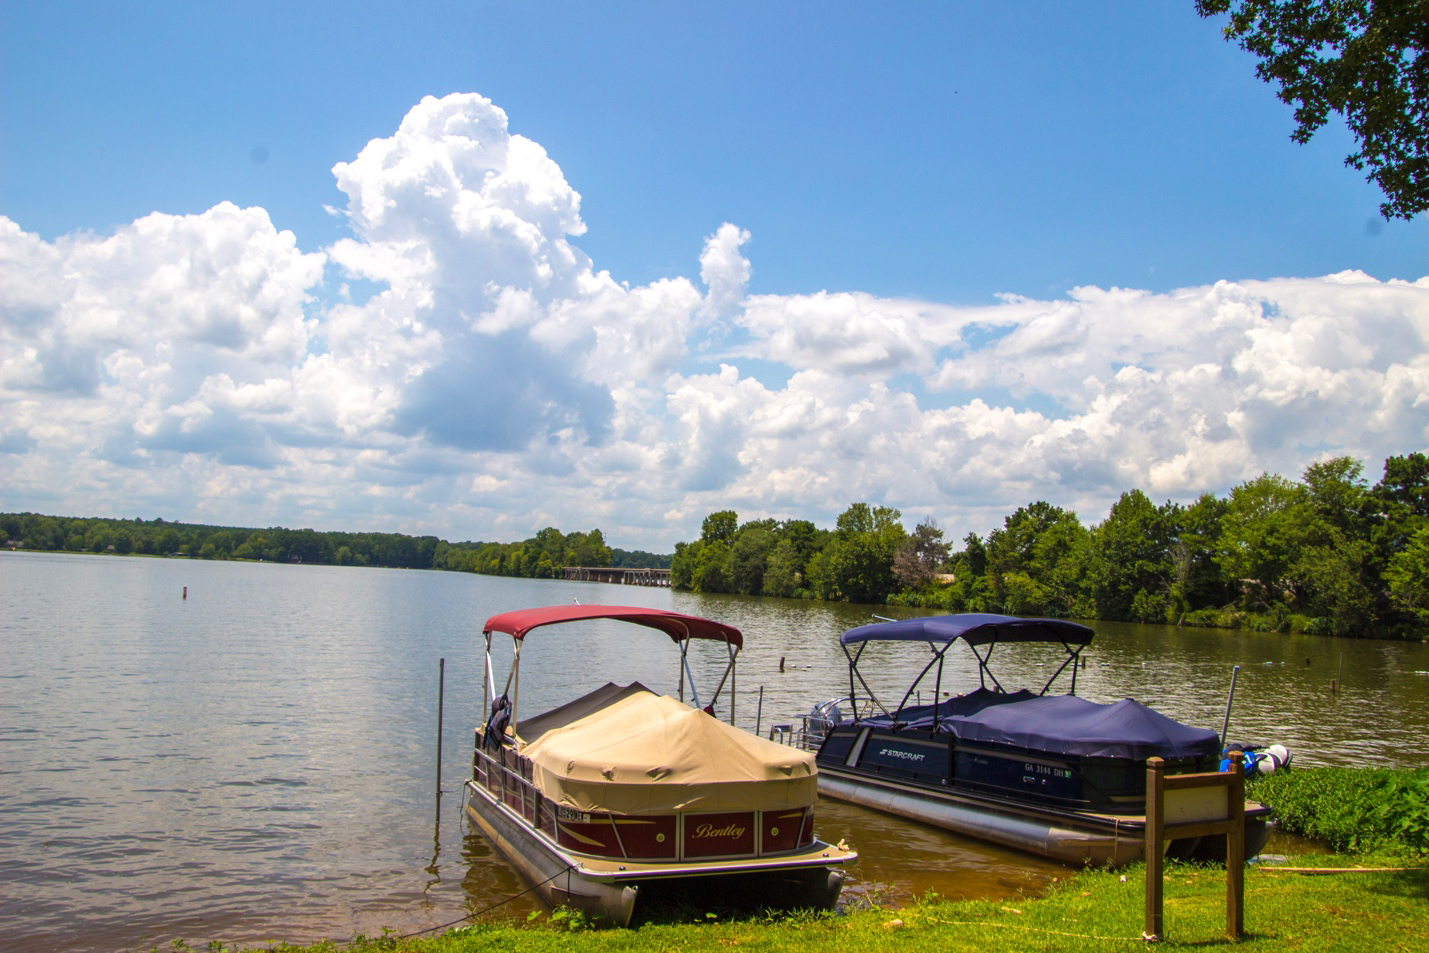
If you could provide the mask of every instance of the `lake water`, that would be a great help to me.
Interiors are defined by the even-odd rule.
[[[665,590],[429,572],[2,552],[0,564],[0,946],[12,953],[134,949],[188,943],[344,940],[357,933],[411,932],[444,924],[522,892],[526,886],[462,820],[460,784],[468,770],[470,735],[481,709],[481,623],[495,611],[575,601],[666,607],[733,623],[747,636],[739,667],[737,722],[748,729],[790,722],[816,700],[847,692],[847,669],[836,635],[889,609],[681,594]],[[1131,695],[1183,721],[1220,730],[1233,665],[1241,665],[1229,735],[1236,740],[1289,745],[1301,763],[1429,765],[1429,645],[1320,639],[1104,624],[1078,677],[1079,694],[1102,701]],[[1006,896],[1040,888],[1063,871],[1056,866],[825,799],[819,804],[820,834],[861,850],[847,893],[896,903],[931,889],[950,896]],[[614,624],[577,633],[543,629],[524,649],[521,712],[529,715],[611,680],[675,691],[677,655],[663,635]],[[875,672],[875,688],[894,692],[927,656],[893,650]],[[447,660],[442,800],[435,800],[438,661]],[[1009,647],[999,660],[1019,686],[1044,670],[1030,647]],[[697,646],[695,675],[705,683],[723,666],[718,654]],[[975,666],[960,663],[952,677],[954,691],[974,687]],[[525,896],[489,914],[523,916],[538,905]]]

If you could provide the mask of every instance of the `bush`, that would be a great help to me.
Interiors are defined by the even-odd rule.
[[[1180,621],[1183,626],[1220,628],[1229,629],[1238,627],[1241,621],[1239,614],[1231,611],[1211,608],[1188,611]]]
[[[1429,769],[1353,768],[1316,767],[1286,770],[1251,782],[1250,796],[1272,808],[1283,830],[1325,842],[1334,850],[1348,853],[1398,847],[1421,852],[1429,851]]]

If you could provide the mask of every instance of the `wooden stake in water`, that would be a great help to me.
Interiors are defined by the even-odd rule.
[[[439,660],[439,688],[437,738],[436,751],[436,788],[435,795],[437,815],[439,819],[441,793],[442,742],[444,696],[444,668],[445,662],[444,657]]]

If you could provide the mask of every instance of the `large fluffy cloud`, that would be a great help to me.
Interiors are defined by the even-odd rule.
[[[1317,456],[1349,452],[1369,463],[1429,444],[1429,282],[1378,281],[1361,274],[1218,284],[1168,293],[1082,287],[1055,301],[1011,297],[978,309],[847,292],[750,297],[749,233],[727,223],[690,249],[699,282],[677,276],[633,288],[598,270],[574,242],[584,231],[579,196],[540,145],[510,132],[504,111],[476,94],[423,99],[394,132],[334,169],[352,237],[306,253],[261,210],[221,204],[199,216],[150,215],[105,237],[77,233],[49,243],[0,217],[0,506],[80,514],[156,515],[239,523],[391,528],[461,538],[518,539],[545,525],[603,528],[615,544],[667,550],[713,509],[734,507],[744,515],[806,516],[826,523],[852,500],[871,500],[938,517],[953,530],[985,532],[1009,508],[1043,497],[1096,520],[1120,491],[1137,485],[1158,497],[1188,498],[1269,470],[1295,474]]]

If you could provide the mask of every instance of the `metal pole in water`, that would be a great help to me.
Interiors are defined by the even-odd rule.
[[[438,819],[440,811],[442,755],[442,735],[444,710],[444,671],[445,661],[444,657],[439,660],[439,687],[436,756],[436,786],[435,795]]]
[[[1227,738],[1228,728],[1235,691],[1236,682],[1240,666],[1236,665],[1233,669],[1231,684],[1226,709],[1221,738],[1223,746],[1228,743]]]
[[[762,705],[764,694],[764,685],[760,685],[756,715],[756,721],[754,734],[759,737],[762,717]]]

